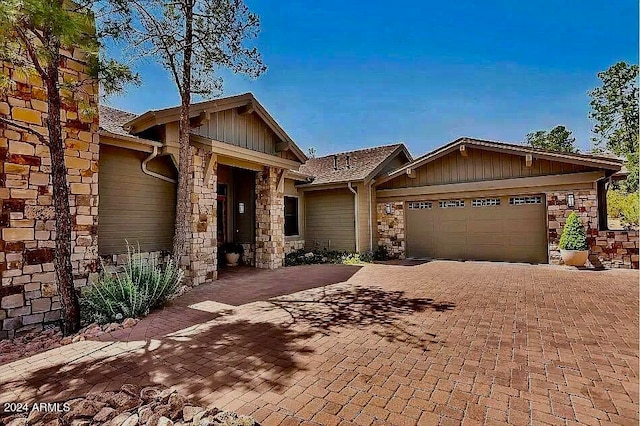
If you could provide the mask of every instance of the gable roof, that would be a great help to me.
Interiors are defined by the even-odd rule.
[[[534,148],[529,146],[465,137],[454,140],[454,141],[424,155],[394,171],[384,178],[385,181],[391,179],[408,170],[414,169],[419,167],[458,149],[463,145],[479,149],[508,153],[521,156],[530,155],[534,158],[544,159],[569,163],[585,165],[613,171],[619,171],[623,164],[622,160],[603,155],[561,152]]]
[[[99,105],[98,109],[99,113],[99,128],[101,129],[117,135],[128,136],[133,136],[124,129],[123,125],[137,116],[137,114],[132,113],[107,106],[103,105]]]
[[[230,96],[202,102],[194,103],[190,105],[190,118],[195,118],[202,115],[204,116],[208,113],[242,107],[248,113],[254,113],[258,115],[280,139],[288,145],[287,148],[291,150],[301,162],[305,162],[308,158],[285,131],[268,112],[252,93],[246,93],[238,95]],[[124,124],[124,128],[134,133],[139,133],[154,126],[176,121],[179,119],[180,110],[180,106],[148,111],[143,114],[133,118]]]
[[[401,143],[383,146],[374,147],[328,155],[322,157],[309,159],[306,163],[300,166],[299,172],[313,176],[314,180],[308,185],[312,186],[327,184],[344,183],[352,181],[368,180],[372,178],[390,161],[398,154],[404,153],[410,162],[412,158],[406,147]],[[347,156],[349,159],[349,166],[347,166]],[[334,166],[337,159],[337,170]]]

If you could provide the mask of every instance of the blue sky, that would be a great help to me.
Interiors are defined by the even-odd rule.
[[[586,92],[598,84],[597,73],[618,61],[638,62],[638,0],[595,1],[591,0],[481,1],[476,0],[434,1],[407,0],[402,2],[348,0],[302,1],[291,0],[269,1],[246,0],[249,7],[261,17],[261,33],[256,43],[269,70],[256,81],[225,73],[225,95],[252,91],[303,150],[313,146],[322,154],[403,141],[416,157],[460,136],[468,136],[513,142],[522,141],[527,132],[563,124],[573,131],[582,150],[590,147],[589,97]],[[143,77],[143,86],[130,88],[125,95],[109,99],[107,104],[137,113],[179,104],[175,87],[163,69],[151,63],[136,66]]]

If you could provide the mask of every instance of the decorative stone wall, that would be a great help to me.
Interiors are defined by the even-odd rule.
[[[48,148],[40,143],[34,135],[8,126],[0,126],[0,339],[10,337],[19,332],[43,328],[43,324],[58,320],[60,316],[60,303],[55,280],[53,261],[55,242],[55,216],[50,175],[51,160]],[[98,158],[99,150],[97,113],[82,114],[76,104],[64,103],[61,113],[66,150],[65,157],[70,187],[70,200],[72,223],[72,260],[75,286],[80,287],[86,285],[91,274],[97,271]],[[46,135],[47,105],[47,93],[40,78],[32,74],[26,75],[5,65],[0,66],[1,73],[12,81],[8,91],[0,94],[0,116],[11,119]],[[85,71],[84,57],[80,51],[69,52],[63,51],[61,65],[65,78],[91,81]],[[92,111],[96,106],[97,83],[89,83],[83,87],[82,99]]]
[[[256,252],[255,256],[257,268],[270,269],[275,269],[284,265],[284,184],[279,185],[284,170],[272,167],[264,167],[263,171],[256,173]]]
[[[289,241],[285,241],[284,252],[285,255],[289,254],[289,253],[303,249],[304,249],[305,245],[305,241],[303,240],[291,240]]]
[[[255,244],[249,243],[242,243],[243,250],[242,261],[243,264],[249,266],[255,266]]]
[[[217,191],[217,158],[192,145],[191,150],[191,160],[189,178],[191,209],[191,233],[187,242],[187,251],[188,265],[185,269],[187,285],[196,286],[208,281],[217,279]]]
[[[390,257],[404,259],[406,247],[405,242],[404,202],[391,202],[393,203],[377,203],[376,209],[377,215],[378,239],[378,246],[384,246],[386,247]],[[392,211],[390,215],[386,213],[386,205],[391,204]]]
[[[590,250],[589,262],[595,267],[630,268],[637,269],[639,264],[638,247],[638,230],[620,231],[598,231],[598,215],[597,192],[594,188],[593,190],[585,190],[554,192],[546,194],[547,202],[549,251],[549,262],[553,264],[561,264],[560,251],[558,245],[561,233],[567,218],[573,210],[580,216],[587,231]],[[575,195],[575,207],[571,210],[567,205],[567,196],[570,193]]]
[[[124,267],[128,261],[128,253],[121,254],[100,256],[101,260],[101,264],[107,272],[120,272],[124,271]],[[144,260],[155,257],[159,265],[165,265],[171,260],[171,253],[167,251],[155,251],[151,252],[140,252],[140,259]]]

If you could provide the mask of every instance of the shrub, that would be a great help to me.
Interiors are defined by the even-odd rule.
[[[119,321],[125,318],[146,316],[152,308],[161,306],[176,294],[184,275],[183,271],[175,266],[172,260],[163,266],[159,265],[157,257],[142,258],[139,248],[128,247],[128,259],[123,272],[109,273],[103,265],[103,270],[95,282],[82,293],[80,300],[83,319],[89,322],[105,323],[115,321]]]
[[[639,224],[640,194],[637,191],[626,196],[621,213],[622,222],[625,226],[629,228],[637,227]]]
[[[244,247],[240,243],[228,242],[222,245],[222,252],[225,253],[236,253],[242,255],[244,251]]]
[[[303,249],[290,252],[285,257],[285,266],[293,266],[309,264],[323,264],[327,263],[340,264],[354,264],[367,263],[371,262],[372,254],[361,254],[344,251],[316,250],[310,251],[308,252]]]
[[[586,235],[581,219],[574,211],[568,217],[562,233],[559,244],[560,249],[569,250],[588,250]]]
[[[619,219],[625,228],[633,228],[639,225],[639,207],[640,200],[638,192],[635,192],[627,194],[619,190],[614,190],[612,189],[607,192],[607,213],[609,217]]]
[[[373,253],[373,259],[377,261],[385,261],[389,259],[389,255],[388,250],[386,246],[378,246],[377,250]]]

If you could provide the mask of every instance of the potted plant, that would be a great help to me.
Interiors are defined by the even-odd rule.
[[[227,266],[237,266],[240,258],[244,250],[242,245],[238,243],[228,242],[223,245],[222,249],[225,255]]]
[[[586,234],[580,217],[573,211],[567,219],[560,238],[559,246],[562,260],[566,265],[573,266],[584,266],[588,258],[588,247]]]

